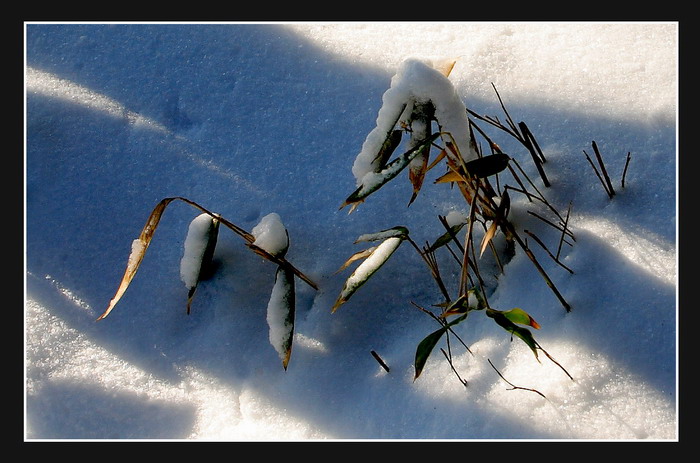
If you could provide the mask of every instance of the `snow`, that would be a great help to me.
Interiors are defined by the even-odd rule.
[[[209,214],[203,213],[194,218],[190,224],[188,230],[184,245],[183,256],[180,263],[180,275],[183,282],[188,289],[196,286],[199,280],[204,256],[209,242],[211,231],[214,226],[213,218]]]
[[[376,183],[376,174],[383,166],[378,165],[375,156],[384,142],[387,134],[397,126],[409,125],[409,116],[416,105],[432,102],[435,108],[435,116],[441,125],[441,130],[452,135],[465,160],[472,160],[475,155],[470,152],[468,140],[469,124],[465,106],[449,80],[435,66],[431,60],[422,61],[417,59],[409,58],[402,63],[391,81],[390,88],[382,95],[382,105],[377,117],[376,126],[367,136],[360,152],[355,159],[352,170],[357,180],[357,186],[363,185],[367,186]],[[411,147],[427,135],[425,127],[415,127],[414,131],[422,135],[414,138]]]
[[[332,310],[334,311],[362,286],[368,281],[368,279],[382,267],[403,241],[403,238],[396,236],[392,236],[385,239],[382,243],[377,246],[372,248],[369,254],[347,279],[337,301]]]
[[[458,210],[451,210],[446,214],[445,219],[448,226],[453,227],[463,223],[466,223],[468,219],[468,214]]]
[[[253,228],[251,233],[255,238],[254,244],[271,254],[277,256],[283,256],[286,252],[289,246],[289,241],[287,231],[282,222],[278,213],[270,213],[261,219],[261,221]]]
[[[269,330],[269,340],[286,366],[290,347],[293,340],[294,297],[294,287],[293,274],[279,267],[275,277],[275,282],[267,308],[267,319]]]
[[[25,439],[262,441],[331,440],[673,440],[678,439],[677,158],[678,24],[670,22],[526,22],[102,24],[28,23],[26,29]],[[524,254],[518,251],[493,283],[488,303],[499,310],[522,308],[542,326],[532,335],[575,380],[541,354],[538,362],[529,347],[477,312],[454,328],[470,349],[452,342],[453,366],[467,384],[466,388],[437,349],[415,382],[413,364],[417,343],[440,326],[411,303],[428,308],[442,299],[424,263],[410,246],[400,246],[373,276],[335,313],[330,312],[350,272],[335,272],[358,249],[357,237],[404,225],[419,246],[445,233],[439,215],[455,226],[469,214],[456,189],[428,178],[411,206],[407,169],[369,197],[350,215],[338,208],[372,167],[356,159],[397,113],[403,97],[430,98],[504,120],[492,83],[515,120],[527,122],[548,160],[544,167],[553,186],[544,188],[527,151],[492,128],[488,130],[560,212],[572,204],[570,226],[577,240],[562,248],[561,260],[574,274],[552,261],[533,243],[532,248],[573,309],[567,314]],[[199,282],[193,313],[183,311],[187,296],[179,271],[189,224],[199,212],[178,201],[165,210],[137,274],[109,317],[96,322],[117,288],[135,240],[156,203],[173,195],[189,198],[254,235],[259,246],[282,256],[318,284],[318,291],[296,278],[294,346],[285,371],[275,341],[281,339],[267,323],[268,309],[282,306],[275,265],[256,254],[221,222],[210,278]],[[547,212],[511,191],[511,220],[555,247],[560,235],[527,212]],[[582,153],[596,140],[618,194],[609,198]],[[446,255],[441,267],[445,281],[452,282],[460,275]],[[619,183],[628,151],[632,157],[624,188]],[[375,351],[391,369],[387,373],[370,353]],[[447,78],[437,67],[455,61]]]

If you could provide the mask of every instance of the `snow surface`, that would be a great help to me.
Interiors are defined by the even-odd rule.
[[[377,439],[560,440],[677,440],[677,277],[676,138],[678,26],[673,23],[399,23],[183,24],[26,24],[26,258],[25,279],[26,439],[339,440]],[[436,217],[468,213],[453,189],[428,180],[410,208],[411,184],[401,175],[372,195],[352,215],[338,208],[356,186],[352,165],[375,121],[392,78],[408,58],[457,60],[449,79],[467,108],[504,119],[491,83],[496,86],[515,121],[526,121],[544,151],[551,188],[543,188],[528,154],[499,134],[502,149],[519,162],[559,211],[572,204],[570,224],[577,240],[562,250],[562,261],[574,275],[542,256],[541,262],[573,308],[567,314],[522,252],[509,261],[488,301],[497,309],[523,308],[541,324],[534,337],[576,380],[572,381],[542,354],[538,363],[527,346],[478,313],[456,327],[470,352],[453,343],[454,366],[468,384],[465,389],[438,351],[431,356],[421,376],[414,382],[413,358],[417,344],[439,326],[410,302],[428,307],[441,297],[415,250],[405,245],[336,313],[329,313],[348,273],[334,271],[358,249],[357,236],[405,225],[418,243],[433,240],[444,230]],[[188,316],[182,308],[188,295],[179,278],[179,264],[189,222],[199,213],[184,203],[173,203],[164,213],[138,273],[110,317],[95,323],[116,290],[133,242],[157,202],[170,195],[187,197],[249,231],[271,212],[280,215],[293,243],[285,257],[319,285],[318,291],[298,280],[293,352],[286,372],[269,340],[266,312],[277,267],[249,250],[239,237],[221,226],[212,277],[198,284],[197,310]],[[522,197],[511,194],[512,221],[550,243],[559,237],[526,211],[535,208]],[[600,148],[618,193],[610,200],[582,153],[594,139]],[[627,152],[632,154],[624,190],[619,183]],[[489,362],[511,383],[544,393],[511,389]],[[445,279],[452,282],[458,271],[444,264]],[[375,351],[391,369],[386,372],[371,354]]]

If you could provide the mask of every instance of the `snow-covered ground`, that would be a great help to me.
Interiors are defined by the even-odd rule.
[[[678,26],[673,23],[394,23],[144,24],[26,24],[26,439],[334,440],[391,439],[677,440],[677,116]],[[479,114],[503,117],[492,83],[516,122],[526,121],[544,151],[551,188],[543,188],[528,152],[495,130],[488,131],[519,162],[558,210],[572,206],[569,224],[577,241],[563,248],[562,261],[574,274],[539,254],[541,263],[573,309],[567,314],[523,252],[508,262],[488,302],[497,309],[523,308],[541,324],[535,339],[574,377],[574,381],[542,354],[539,363],[527,346],[478,312],[455,328],[471,352],[453,342],[454,366],[468,385],[465,389],[438,350],[415,383],[413,363],[417,344],[439,325],[411,303],[429,307],[441,298],[421,259],[409,245],[402,245],[370,280],[334,313],[330,311],[350,271],[335,272],[361,246],[353,242],[361,235],[403,225],[420,244],[444,232],[437,215],[467,211],[453,188],[428,181],[409,208],[410,183],[402,177],[390,182],[351,213],[338,209],[357,186],[352,165],[374,126],[392,77],[407,58],[457,61],[448,78],[466,107]],[[179,273],[189,224],[201,212],[180,201],[167,207],[133,283],[109,316],[97,322],[118,287],[133,243],[158,201],[171,196],[187,197],[250,232],[273,212],[290,234],[286,258],[319,285],[317,291],[297,278],[294,344],[287,370],[270,340],[267,312],[277,267],[249,250],[239,236],[220,226],[212,276],[200,281],[187,316],[187,288]],[[512,196],[512,218],[518,227],[531,228],[550,244],[559,237],[526,211],[533,208],[522,196]],[[610,200],[585,157],[595,139],[618,193]],[[632,156],[623,189],[619,183],[628,151]],[[445,278],[452,281],[458,271],[445,266]],[[389,367],[388,373],[371,354],[373,350]]]

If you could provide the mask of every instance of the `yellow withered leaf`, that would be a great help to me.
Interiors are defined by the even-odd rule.
[[[427,171],[429,171],[436,166],[439,162],[443,160],[447,155],[446,151],[443,148],[438,155],[432,163],[428,166]]]
[[[497,230],[498,225],[498,221],[493,221],[484,236],[482,240],[480,252],[480,257],[482,256],[485,250],[489,243],[495,235]]]
[[[435,63],[435,69],[441,73],[448,78],[456,63],[456,60],[448,59]]]
[[[422,153],[415,159],[413,164],[409,166],[409,180],[411,183],[413,188],[413,192],[410,200],[409,205],[415,200],[422,186],[427,171],[429,158],[427,151]]]
[[[109,303],[108,307],[103,314],[98,317],[98,321],[106,317],[111,311],[124,294],[135,275],[142,261],[146,251],[151,241],[156,228],[167,205],[176,198],[164,198],[153,210],[148,220],[137,239],[132,242],[132,248],[128,260],[126,269],[116,293]]]
[[[450,183],[464,181],[464,177],[460,174],[453,170],[451,170],[435,180],[435,183]]]
[[[351,256],[335,273],[338,273],[344,270],[355,261],[368,257],[376,248],[376,246],[360,251],[359,251]]]
[[[500,202],[495,212],[496,213],[496,217],[485,234],[482,240],[480,252],[480,258],[482,255],[491,240],[492,240],[496,233],[499,225],[505,220],[509,212],[510,204],[510,200],[508,192],[506,190],[501,197]]]

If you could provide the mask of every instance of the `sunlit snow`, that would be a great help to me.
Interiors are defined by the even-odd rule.
[[[242,441],[299,440],[674,440],[678,438],[677,355],[677,158],[678,24],[665,22],[595,23],[522,22],[100,24],[27,23],[26,33],[25,439],[30,440],[140,439]],[[412,190],[404,172],[364,201],[351,215],[338,208],[372,167],[359,154],[383,119],[387,99],[427,91],[432,95],[448,95],[449,104],[504,119],[494,86],[516,122],[526,121],[544,151],[551,188],[543,187],[529,154],[505,134],[489,131],[558,210],[572,210],[569,226],[576,238],[561,247],[560,260],[572,274],[530,244],[572,308],[567,314],[524,254],[517,253],[494,278],[489,303],[502,311],[519,306],[542,325],[533,335],[573,378],[543,355],[536,359],[529,347],[477,312],[455,328],[469,349],[452,341],[453,366],[436,350],[415,382],[413,365],[417,343],[440,326],[415,306],[430,307],[442,301],[424,263],[409,244],[395,248],[389,260],[335,314],[330,311],[351,271],[337,271],[359,249],[356,238],[401,226],[421,245],[445,233],[439,215],[450,225],[462,223],[470,212],[456,190],[429,177],[413,204],[407,206]],[[277,266],[249,250],[240,237],[221,227],[210,276],[198,283],[195,311],[185,313],[187,294],[179,273],[189,225],[200,212],[176,202],[163,215],[136,277],[109,317],[96,323],[121,279],[133,243],[157,202],[173,195],[189,198],[253,234],[259,246],[286,259],[319,285],[318,291],[297,280],[294,346],[286,371],[268,322],[268,308],[278,308],[282,287],[275,288]],[[556,251],[560,234],[533,216],[543,208],[511,193],[511,219],[521,228],[532,229]],[[583,154],[597,141],[618,194],[609,199]],[[440,264],[446,282],[460,277],[448,254]],[[424,63],[456,62],[448,77]],[[619,184],[627,152],[632,154],[624,188]]]

